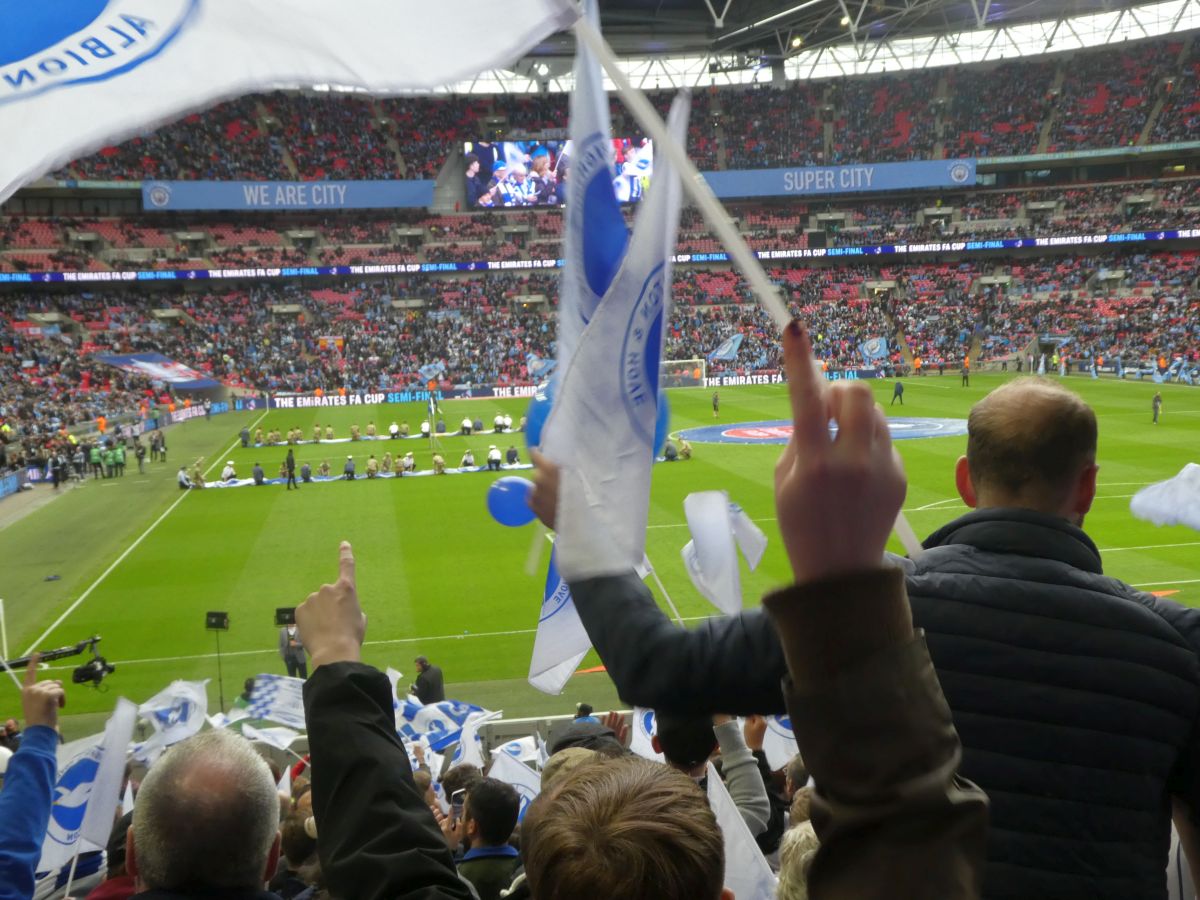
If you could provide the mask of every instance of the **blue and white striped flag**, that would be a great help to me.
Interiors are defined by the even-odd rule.
[[[303,699],[304,679],[271,674],[261,674],[256,677],[247,711],[252,718],[272,721],[293,728],[304,730],[306,726]]]
[[[448,700],[433,704],[423,705],[406,700],[397,712],[398,731],[410,740],[417,740],[422,736],[426,737],[430,748],[440,753],[450,745],[458,741],[462,728],[472,714],[488,713],[479,706],[454,700]]]

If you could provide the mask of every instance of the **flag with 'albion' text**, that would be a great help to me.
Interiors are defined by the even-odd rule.
[[[0,156],[0,203],[23,185],[84,154],[158,126],[222,100],[253,92],[330,85],[388,94],[435,88],[515,61],[548,36],[571,25],[579,14],[571,0],[446,0],[428,14],[410,4],[370,0],[335,5],[315,0],[153,0],[55,0],[55,2],[0,3],[0,135],[4,135],[4,151]]]

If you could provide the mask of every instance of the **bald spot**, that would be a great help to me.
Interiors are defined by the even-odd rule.
[[[1017,506],[1056,514],[1072,492],[1081,473],[1095,461],[1097,437],[1096,415],[1080,397],[1055,383],[1035,378],[1020,378],[1002,386],[977,403],[969,415],[967,456],[972,482],[983,506]]]

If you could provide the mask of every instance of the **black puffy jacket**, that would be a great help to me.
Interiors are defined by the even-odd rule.
[[[1171,794],[1200,810],[1200,613],[1137,591],[1102,574],[1099,551],[1083,531],[1061,519],[1026,510],[992,509],[973,512],[945,526],[925,542],[927,552],[916,562],[904,560],[915,626],[921,627],[963,745],[961,774],[987,791],[992,804],[984,894],[987,898],[1123,899],[1164,898]],[[771,625],[760,608],[709,621],[686,633],[666,620],[641,582],[632,576],[590,580],[570,585],[580,617],[625,702],[680,712],[776,713],[784,710],[779,684],[787,666]]]

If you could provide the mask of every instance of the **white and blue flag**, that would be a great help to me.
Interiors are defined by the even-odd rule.
[[[522,821],[529,806],[540,793],[541,787],[541,776],[537,771],[508,754],[502,753],[496,756],[488,776],[510,785],[516,790],[520,801],[518,821]]]
[[[681,178],[667,160],[656,161],[655,180],[637,213],[632,238],[627,234],[611,189],[606,104],[598,69],[586,46],[577,46],[576,89],[571,99],[574,151],[568,184],[568,215],[560,305],[558,390],[541,439],[545,456],[561,467],[558,516],[557,564],[566,581],[631,571],[643,561],[658,399],[659,371],[670,301],[672,263],[682,198]],[[666,124],[673,137],[685,141],[689,102],[685,93],[674,101]]]
[[[720,344],[713,351],[709,353],[707,358],[709,362],[718,361],[732,361],[736,360],[738,352],[744,340],[744,336],[740,333],[736,333],[727,338]]]
[[[177,680],[138,707],[138,716],[152,726],[154,733],[144,742],[134,747],[134,759],[152,765],[166,748],[190,737],[199,732],[207,720],[207,679],[199,682]]]
[[[136,723],[139,707],[121,697],[104,732],[60,746],[58,750],[58,775],[54,789],[49,823],[37,869],[38,874],[52,872],[68,864],[76,853],[103,849],[108,841],[120,796],[128,746]]]
[[[548,36],[571,25],[579,14],[570,0],[447,0],[431,15],[415,15],[411,4],[366,0],[334,7],[320,0],[153,0],[56,0],[52,3],[0,3],[0,132],[6,144],[0,158],[0,203],[23,185],[100,146],[144,132],[219,101],[256,91],[305,88],[325,84],[389,94],[432,89],[515,61]]]
[[[738,504],[731,502],[725,491],[703,491],[690,494],[684,500],[685,516],[692,538],[682,549],[681,554],[688,573],[696,589],[726,615],[734,615],[741,611],[743,604],[737,548],[741,549],[749,568],[754,571],[767,547],[767,538]]]
[[[531,661],[528,680],[532,686],[548,694],[556,695],[561,694],[566,683],[576,670],[591,646],[590,641],[580,619],[568,586],[557,569],[556,551],[552,549]]]
[[[522,763],[532,763],[537,764],[540,760],[538,739],[533,734],[525,737],[512,740],[491,750],[493,758],[503,753]]]
[[[649,760],[664,763],[666,758],[662,754],[654,749],[652,740],[656,733],[656,715],[653,709],[635,707],[632,712],[632,717],[630,737],[630,751],[637,755]]]
[[[249,704],[246,709],[251,718],[272,721],[291,728],[302,730],[306,729],[303,695],[304,679],[265,673],[256,677]]]
[[[446,700],[434,704],[422,705],[409,699],[401,704],[397,714],[398,732],[410,741],[417,741],[423,736],[427,739],[429,747],[440,753],[459,740],[460,732],[471,716],[488,713],[479,706],[454,700]]]
[[[772,771],[778,771],[784,768],[799,751],[789,716],[773,715],[767,718],[767,728],[763,740],[763,749],[768,765]]]

